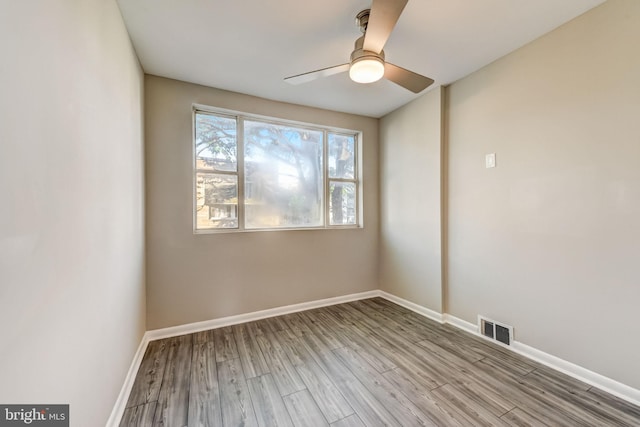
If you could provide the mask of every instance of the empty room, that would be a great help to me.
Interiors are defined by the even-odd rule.
[[[640,0],[328,0],[323,2],[186,0],[1,0],[0,19],[0,426],[304,426],[640,426]]]

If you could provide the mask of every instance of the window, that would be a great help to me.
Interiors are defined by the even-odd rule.
[[[246,230],[359,227],[358,133],[272,119],[212,110],[194,109],[195,214],[195,231]]]

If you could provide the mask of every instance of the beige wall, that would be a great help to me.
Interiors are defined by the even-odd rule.
[[[523,48],[450,86],[449,261],[450,314],[475,323],[478,313],[515,326],[516,340],[640,389],[640,309],[640,83],[640,53],[640,2],[636,0],[611,0]],[[496,151],[498,168],[484,169],[484,155]]]
[[[370,290],[377,288],[378,206],[378,150],[377,119],[368,118],[287,104],[147,75],[145,81],[146,129],[146,159],[148,328],[152,329],[211,319],[286,305]],[[363,131],[364,181],[364,229],[258,232],[193,235],[192,228],[192,103],[201,104],[281,118]]]
[[[442,89],[437,88],[381,119],[380,126],[381,160],[381,240],[380,285],[381,289],[436,311],[442,312],[441,237],[441,178],[441,149]]]
[[[34,0],[3,2],[0,15],[0,86],[0,275],[0,403],[70,403],[72,426],[105,425],[145,329],[142,110],[142,74],[115,2],[98,0],[77,2]]]

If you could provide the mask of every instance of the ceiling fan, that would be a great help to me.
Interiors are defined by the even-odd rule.
[[[355,46],[348,63],[317,70],[284,78],[287,82],[296,85],[339,73],[349,71],[349,75],[352,80],[359,83],[371,83],[377,81],[383,77],[415,93],[419,93],[432,84],[434,80],[385,61],[383,48],[398,20],[408,0],[373,0],[371,8],[359,12],[356,17],[356,23],[364,35],[355,41]]]

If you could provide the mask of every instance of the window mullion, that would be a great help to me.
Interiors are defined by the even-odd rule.
[[[328,146],[328,133],[325,129],[323,132],[323,142],[322,146],[323,152],[323,159],[322,157],[323,167],[323,210],[324,215],[323,222],[323,226],[327,228],[330,223],[329,200],[330,195],[329,194],[330,188],[329,181]]]
[[[244,117],[237,117],[236,143],[237,151],[237,172],[238,186],[237,190],[238,196],[238,230],[245,230],[245,169],[244,134]]]
[[[329,181],[341,182],[350,183],[357,183],[357,179],[351,178],[328,178]]]
[[[239,173],[231,171],[224,171],[208,169],[196,169],[195,172],[196,174],[200,173],[203,174],[207,174],[224,175],[235,176]]]
[[[355,187],[355,225],[360,227],[360,188],[361,184],[360,169],[360,151],[361,145],[360,136],[356,135],[354,138],[354,180],[353,180]]]

